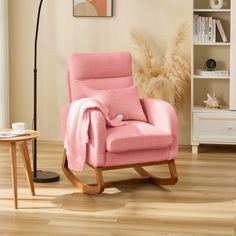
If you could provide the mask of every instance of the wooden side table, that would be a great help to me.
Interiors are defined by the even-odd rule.
[[[25,130],[30,134],[25,135],[12,137],[8,138],[1,138],[0,140],[0,144],[8,145],[10,149],[11,159],[11,166],[12,180],[13,188],[14,208],[16,209],[18,208],[17,187],[17,175],[16,154],[16,145],[18,142],[19,146],[22,160],[23,160],[24,167],[29,187],[33,196],[35,196],[34,183],[33,185],[32,173],[30,163],[29,153],[28,150],[27,141],[34,139],[40,136],[40,134],[38,131],[30,130]]]

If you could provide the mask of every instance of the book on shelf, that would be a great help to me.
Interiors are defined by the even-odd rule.
[[[224,30],[220,19],[217,19],[216,21],[217,27],[219,31],[223,42],[227,42],[228,41]]]
[[[220,19],[216,19],[212,17],[207,17],[194,14],[193,23],[193,39],[194,43],[216,43],[216,29],[217,27],[219,31],[223,42],[227,42],[227,38]]]
[[[195,72],[196,75],[208,77],[228,77],[229,75],[229,71],[227,70],[216,70],[212,71],[197,69]]]
[[[215,43],[216,41],[216,19],[212,19],[212,43]]]

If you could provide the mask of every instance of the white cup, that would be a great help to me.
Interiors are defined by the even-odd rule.
[[[14,132],[20,134],[24,133],[25,129],[27,128],[27,124],[23,122],[15,122],[17,123],[12,123],[12,128]]]

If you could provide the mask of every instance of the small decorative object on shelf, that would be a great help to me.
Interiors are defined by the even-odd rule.
[[[218,100],[215,95],[215,94],[214,92],[212,97],[210,94],[207,94],[207,100],[202,101],[205,103],[206,108],[211,108],[220,109],[221,107]]]
[[[222,8],[224,4],[224,0],[210,0],[210,5],[212,9],[221,9]]]
[[[211,70],[215,69],[217,64],[215,60],[211,58],[206,61],[206,66],[208,69],[208,70],[212,71]]]

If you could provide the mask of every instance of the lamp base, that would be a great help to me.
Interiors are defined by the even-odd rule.
[[[43,171],[39,170],[36,172],[36,176],[33,172],[33,181],[35,182],[42,183],[46,183],[55,182],[60,180],[60,175],[55,172]]]

